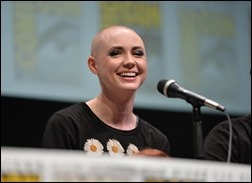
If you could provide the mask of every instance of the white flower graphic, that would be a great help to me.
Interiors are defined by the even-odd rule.
[[[102,155],[104,151],[103,150],[103,145],[98,140],[91,138],[92,139],[88,139],[85,144],[84,147],[84,151],[88,152],[87,153],[87,155],[97,157],[97,156],[101,156]]]
[[[139,152],[138,148],[133,144],[131,144],[131,142],[127,148],[127,154],[131,156],[132,155],[136,154],[135,153]]]
[[[109,141],[107,143],[107,149],[110,155],[110,156],[115,157],[120,157],[124,156],[124,150],[120,143],[117,140],[113,139],[109,139]]]

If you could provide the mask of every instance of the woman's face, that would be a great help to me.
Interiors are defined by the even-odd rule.
[[[126,91],[135,91],[141,86],[145,79],[147,74],[147,61],[145,49],[144,44],[142,40],[136,33],[131,30],[119,28],[113,28],[115,29],[110,29],[103,32],[98,39],[100,40],[96,42],[97,46],[95,51],[93,55],[94,62],[96,69],[96,74],[98,75],[100,82],[103,91],[107,91],[113,92],[117,91],[121,92]]]

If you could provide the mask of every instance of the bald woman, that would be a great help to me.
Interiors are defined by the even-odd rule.
[[[144,42],[138,34],[133,30],[124,26],[111,26],[99,32],[94,38],[91,47],[91,53],[87,60],[88,66],[91,72],[97,76],[100,84],[100,92],[96,97],[88,101],[81,101],[81,102],[55,112],[49,119],[43,137],[42,144],[42,148],[72,149],[81,150],[88,156],[101,156],[107,154],[113,157],[118,157],[126,155],[132,155],[146,148],[158,149],[170,155],[170,146],[168,138],[159,130],[146,121],[142,119],[137,115],[133,113],[134,102],[136,92],[141,86],[145,80],[147,75],[147,60]]]

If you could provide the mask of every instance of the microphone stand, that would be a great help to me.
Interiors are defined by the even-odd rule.
[[[203,159],[203,138],[202,127],[201,114],[200,107],[198,106],[194,106],[193,104],[193,114],[192,118],[193,122],[193,139],[194,157],[197,159]]]

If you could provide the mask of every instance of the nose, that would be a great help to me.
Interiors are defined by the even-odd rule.
[[[128,69],[129,69],[133,68],[136,64],[133,56],[131,55],[129,55],[129,57],[128,55],[123,63],[123,66]]]

